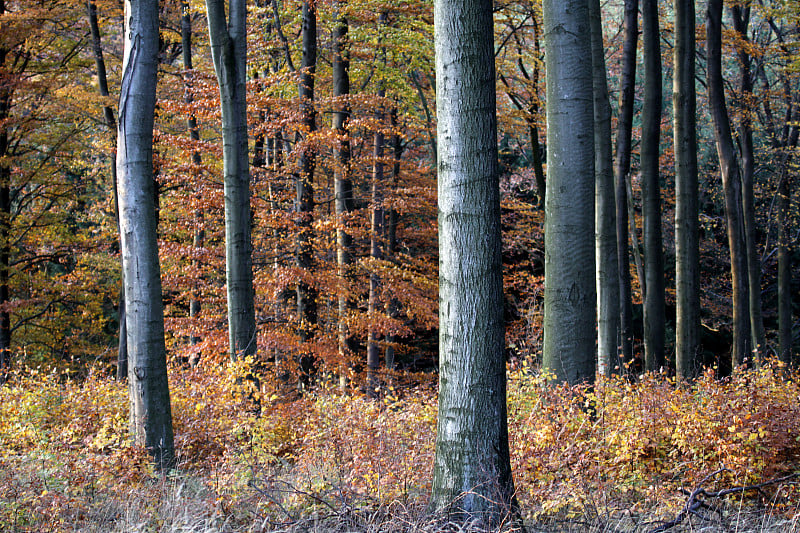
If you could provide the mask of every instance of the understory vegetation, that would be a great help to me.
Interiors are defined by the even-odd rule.
[[[156,474],[145,452],[131,446],[128,434],[128,387],[96,371],[74,378],[32,369],[16,375],[0,392],[0,530],[9,532],[72,531],[233,531],[453,531],[452,526],[425,516],[434,448],[437,403],[432,378],[418,375],[413,385],[389,378],[379,400],[322,387],[301,396],[282,390],[255,392],[248,389],[247,364],[171,369],[170,380],[179,468],[164,476]],[[650,531],[677,517],[687,503],[687,493],[701,487],[708,492],[753,485],[795,474],[800,466],[800,375],[775,364],[738,372],[720,382],[710,371],[692,385],[679,386],[661,374],[603,380],[590,389],[545,386],[546,377],[528,366],[511,367],[508,402],[512,464],[519,505],[529,531]],[[709,508],[698,508],[708,521],[688,515],[674,531],[701,523],[706,531],[798,531],[800,480],[792,479],[706,501]]]

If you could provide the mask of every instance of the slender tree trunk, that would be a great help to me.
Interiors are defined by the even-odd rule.
[[[185,72],[185,89],[184,102],[190,105],[193,101],[193,87],[192,30],[190,6],[188,0],[182,0],[182,6],[183,14],[181,20],[181,31],[183,64]],[[201,310],[198,282],[195,282],[189,302],[189,316],[192,330],[189,338],[190,345],[197,345],[201,340],[197,332],[197,323]],[[204,219],[202,210],[197,209],[195,213],[195,227],[192,244],[195,251],[199,251],[204,246],[205,234],[203,225]],[[187,126],[191,141],[200,141],[200,136],[196,118],[192,113],[187,119]],[[196,150],[192,152],[193,177],[197,177],[202,160],[200,152]],[[200,270],[200,261],[194,258],[193,265],[195,272]],[[199,356],[192,356],[191,364],[195,365],[199,360]]]
[[[730,253],[733,311],[733,332],[732,365],[736,367],[743,364],[749,356],[751,345],[748,305],[747,260],[742,211],[742,195],[739,165],[737,159],[725,99],[721,62],[721,24],[723,0],[709,0],[706,19],[707,37],[707,64],[708,96],[714,127],[715,139],[724,191],[728,241]]]
[[[350,163],[350,146],[348,124],[350,109],[348,100],[350,92],[349,65],[349,46],[347,41],[348,23],[344,16],[339,16],[334,30],[333,43],[333,86],[335,102],[335,108],[333,120],[333,128],[339,140],[334,156],[335,160],[334,179],[336,216],[338,225],[337,234],[337,262],[338,274],[342,285],[338,299],[339,334],[339,354],[343,364],[351,358],[355,349],[355,344],[347,323],[353,304],[347,286],[352,277],[353,247],[352,238],[347,229],[347,215],[354,210],[354,202]],[[341,383],[343,387],[347,379],[342,366]],[[338,8],[344,7],[339,3]]]
[[[641,169],[643,205],[643,233],[645,266],[644,325],[645,366],[648,371],[657,371],[665,365],[665,300],[664,255],[661,222],[661,194],[659,174],[659,163],[662,99],[661,56],[657,0],[642,0],[642,17],[644,61],[644,100],[642,116]]]
[[[675,46],[673,50],[674,75],[673,84],[675,174],[676,199],[675,210],[676,288],[676,372],[679,379],[690,380],[699,375],[700,289],[699,245],[698,223],[699,219],[698,194],[695,70],[695,13],[694,0],[673,0],[675,16]]]
[[[390,113],[390,120],[393,132],[392,137],[393,162],[391,176],[391,185],[392,190],[397,188],[400,172],[400,165],[403,149],[402,140],[398,131],[397,110],[395,106]],[[386,255],[389,260],[394,261],[397,247],[397,236],[398,214],[394,207],[384,211],[385,219],[385,237]],[[384,363],[386,368],[390,370],[395,367],[395,349],[394,344],[396,340],[394,334],[387,334],[386,339],[386,347],[384,355]],[[396,318],[400,305],[397,299],[392,297],[387,306],[387,314],[389,318]]]
[[[95,0],[87,0],[87,9],[90,26],[90,30],[92,41],[92,48],[96,66],[99,92],[102,97],[109,97],[109,92],[106,67],[103,54]],[[124,280],[121,281],[118,309],[119,324],[118,339],[117,380],[127,379],[128,369],[128,364],[125,309]],[[114,142],[114,146],[112,150],[112,160],[116,161],[116,135],[117,125],[113,110],[110,106],[104,106],[103,109],[105,122]],[[115,222],[118,234],[120,228],[116,165],[115,161],[111,166],[111,184]],[[120,266],[122,261],[120,256]]]
[[[248,144],[246,109],[246,0],[229,0],[229,14],[226,18],[225,0],[206,0],[212,56],[220,89],[223,130],[223,150],[225,217],[226,269],[229,339],[230,355],[232,359],[256,353],[257,345],[252,267],[251,215],[250,202]]]
[[[300,381],[302,386],[310,385],[314,362],[314,357],[304,345],[313,337],[317,322],[317,291],[305,276],[310,276],[313,263],[313,215],[315,203],[314,190],[315,155],[312,148],[306,143],[300,154],[299,174],[296,186],[296,195],[298,210],[298,230],[296,264],[306,275],[298,282],[296,291],[297,299],[297,313],[300,324],[298,332],[301,344],[300,369]],[[301,81],[300,85],[301,113],[306,132],[306,142],[316,130],[315,92],[314,94],[317,57],[317,15],[315,5],[309,0],[303,2],[302,13],[303,18],[302,37],[303,44]]]
[[[629,253],[628,206],[627,183],[630,171],[632,126],[635,82],[636,56],[638,37],[638,0],[625,0],[624,34],[618,126],[616,144],[615,170],[614,174],[617,226],[617,244],[620,296],[620,343],[622,350],[622,365],[629,365],[633,359],[633,345],[632,302]]]
[[[596,280],[598,321],[597,360],[599,373],[604,376],[619,372],[618,336],[619,322],[619,281],[616,227],[616,207],[614,187],[611,135],[611,115],[603,44],[601,15],[599,0],[589,0],[591,24],[594,113],[595,186],[595,226]]]
[[[11,337],[10,316],[7,306],[10,301],[9,281],[10,255],[10,246],[9,239],[11,215],[10,190],[11,170],[7,160],[9,149],[9,139],[6,121],[9,117],[12,94],[12,88],[3,82],[0,86],[0,384],[6,383],[11,362],[11,355],[10,351]],[[5,65],[8,50],[0,45],[0,66]],[[4,0],[0,0],[0,16],[6,13]]]
[[[383,187],[384,173],[383,155],[384,149],[384,135],[381,129],[385,120],[382,104],[374,115],[378,129],[374,132],[373,145],[373,154],[374,158],[373,169],[371,199],[372,206],[370,240],[370,254],[373,260],[379,261],[383,259],[384,233]],[[370,394],[374,394],[379,385],[378,373],[380,362],[380,347],[378,343],[379,335],[376,325],[380,302],[380,278],[374,270],[370,275],[370,280],[368,302],[368,312],[370,319],[367,343],[367,365],[368,373],[367,386]],[[384,99],[385,91],[382,87],[378,92],[378,97]]]
[[[545,206],[545,274],[543,367],[554,374],[555,381],[573,384],[593,381],[595,374],[594,358],[596,331],[595,307],[596,303],[594,233],[594,125],[592,67],[590,39],[589,6],[586,0],[547,0],[543,3],[547,91],[547,153],[548,187]]]
[[[792,158],[791,154],[796,150],[800,129],[796,124],[800,117],[800,113],[794,111],[796,104],[790,102],[787,117],[793,117],[795,124],[790,127],[785,139],[785,145],[777,194],[778,256],[778,320],[779,358],[788,365],[797,364],[797,359],[793,360],[793,334],[792,303],[793,293],[791,289],[792,279],[792,269],[791,202],[793,173],[790,166]]]
[[[120,94],[118,135],[117,170],[119,181],[120,223],[125,286],[131,417],[131,432],[136,443],[148,449],[158,469],[170,469],[174,464],[174,446],[166,362],[161,284],[157,242],[153,171],[153,132],[158,54],[158,2],[154,0],[127,0],[125,4],[125,42],[123,63],[124,71]]]
[[[453,519],[460,522],[478,521],[479,525],[498,524],[515,505],[508,446],[499,191],[496,128],[495,78],[492,19],[492,2],[488,0],[436,0],[434,7],[437,84],[438,88],[437,109],[439,149],[438,180],[440,275],[439,367],[440,373],[438,425],[431,500],[433,510],[454,512]]]
[[[750,66],[752,61],[747,48],[743,46],[738,49],[740,72],[740,92],[742,117],[738,130],[739,149],[741,154],[742,206],[747,262],[750,326],[752,341],[752,359],[757,363],[762,359],[765,352],[766,342],[762,311],[761,290],[761,265],[757,239],[757,227],[754,200],[754,189],[755,161],[752,126],[752,113],[750,107],[753,101],[753,79]],[[750,15],[750,8],[735,4],[731,9],[735,30],[745,44],[749,43],[748,30]]]

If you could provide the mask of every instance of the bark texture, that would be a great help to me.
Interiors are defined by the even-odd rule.
[[[223,151],[225,214],[226,273],[230,356],[234,359],[243,356],[255,354],[257,347],[252,266],[252,252],[247,120],[246,113],[246,0],[230,0],[226,17],[225,0],[206,0],[212,56],[220,90],[223,137]]]
[[[122,253],[124,270],[129,367],[130,429],[136,443],[149,449],[157,468],[168,469],[174,465],[174,446],[165,349],[162,296],[156,229],[156,217],[153,174],[153,132],[158,54],[158,2],[154,0],[128,0],[125,4],[125,41],[123,63],[124,70],[118,112],[117,169]]]
[[[675,24],[674,70],[673,89],[675,173],[676,200],[675,208],[676,290],[676,373],[679,379],[690,380],[699,375],[700,289],[699,245],[698,223],[699,219],[698,194],[695,68],[695,13],[694,0],[674,0]]]
[[[616,213],[611,136],[611,111],[603,46],[600,4],[598,0],[589,0],[591,23],[594,110],[595,188],[595,228],[597,308],[598,315],[597,360],[599,374],[606,376],[620,371],[618,347],[619,311],[619,268],[617,250]]]
[[[543,367],[553,374],[555,381],[573,384],[593,381],[595,374],[594,358],[596,331],[595,308],[596,302],[594,232],[594,119],[592,68],[588,1],[584,0],[547,0],[543,3],[546,66],[547,138],[547,158],[548,182],[545,206],[545,278]]]
[[[750,354],[751,345],[747,275],[747,260],[742,209],[742,193],[739,166],[733,140],[725,98],[721,62],[722,12],[723,0],[708,0],[706,23],[707,37],[707,68],[708,96],[714,128],[715,142],[718,155],[724,195],[727,230],[731,269],[733,324],[732,366],[736,367],[744,363]]]
[[[485,524],[498,523],[513,507],[513,491],[508,447],[499,192],[496,126],[495,80],[492,17],[492,2],[488,0],[435,0],[435,30],[438,134],[439,272],[440,303],[439,358],[440,381],[438,425],[431,502],[434,511],[451,513],[451,518],[460,521],[477,520]]]
[[[642,114],[641,167],[645,284],[643,315],[644,319],[645,368],[649,371],[657,371],[665,365],[664,347],[665,341],[665,292],[663,243],[661,223],[661,194],[659,174],[659,164],[662,100],[662,85],[660,39],[657,0],[641,0],[642,12],[644,80],[644,98]]]

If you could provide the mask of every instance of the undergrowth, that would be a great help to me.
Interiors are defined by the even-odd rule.
[[[436,397],[429,385],[388,392],[378,400],[322,388],[298,398],[271,389],[254,396],[239,390],[241,367],[172,369],[170,379],[179,469],[160,477],[149,466],[146,454],[127,440],[127,386],[93,372],[79,380],[33,370],[16,374],[0,391],[0,531],[176,531],[451,531],[453,526],[431,520],[425,511],[435,441]],[[708,372],[692,385],[679,386],[663,376],[647,375],[635,381],[618,378],[601,381],[591,389],[546,386],[544,377],[527,369],[510,372],[508,405],[512,460],[517,497],[530,531],[650,531],[682,510],[689,491],[704,483],[708,491],[753,484],[800,471],[800,376],[772,365],[717,380]],[[799,485],[790,481],[731,495],[705,511],[709,522],[726,531],[798,531]]]

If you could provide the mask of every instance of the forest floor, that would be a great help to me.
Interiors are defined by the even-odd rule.
[[[235,370],[172,368],[170,377],[179,467],[165,476],[155,472],[144,452],[131,446],[127,436],[127,386],[94,372],[79,379],[32,371],[16,374],[0,393],[0,532],[264,532],[268,531],[367,532],[428,532],[481,531],[428,517],[426,505],[434,446],[436,409],[435,386],[420,379],[415,387],[387,386],[379,400],[323,388],[301,397],[262,390],[259,410],[253,404],[253,396],[238,390]],[[675,522],[667,531],[740,532],[800,532],[800,459],[800,376],[769,365],[719,381],[709,372],[691,386],[680,386],[660,375],[602,381],[591,390],[545,386],[545,378],[528,368],[510,369],[508,409],[512,466],[520,507],[528,532],[651,532]],[[688,505],[696,512],[681,516]]]

